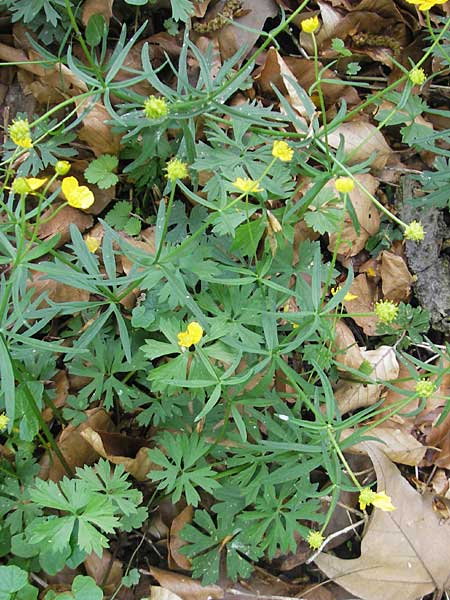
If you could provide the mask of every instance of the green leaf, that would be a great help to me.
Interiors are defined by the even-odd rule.
[[[26,572],[18,567],[13,565],[9,566],[0,566],[0,594],[14,594],[22,588],[28,583],[28,576]]]
[[[93,14],[89,19],[87,26],[85,31],[86,41],[90,46],[95,47],[101,42],[103,34],[106,24],[104,16],[100,14]]]
[[[352,52],[345,48],[345,44],[343,40],[339,38],[333,38],[332,43],[332,48],[342,56],[343,56],[347,57],[352,56]]]
[[[117,175],[112,171],[118,167],[118,159],[116,156],[105,154],[92,161],[84,172],[86,179],[89,183],[96,184],[101,189],[106,189],[116,184],[119,180]]]
[[[133,236],[137,235],[141,232],[142,223],[140,219],[134,216],[133,216],[128,219],[128,220],[124,227],[124,230],[128,235]]]
[[[335,233],[339,228],[342,217],[342,213],[341,209],[331,208],[326,209],[322,209],[307,212],[305,216],[305,221],[309,227],[322,235],[326,233]]]
[[[107,214],[105,218],[106,222],[112,227],[118,230],[123,230],[127,224],[130,218],[130,213],[132,210],[132,206],[131,202],[125,200],[117,202],[111,210]]]
[[[193,13],[193,3],[189,0],[171,0],[172,12],[172,17],[174,21],[180,21],[187,22],[187,21]]]

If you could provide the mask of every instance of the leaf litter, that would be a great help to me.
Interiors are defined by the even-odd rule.
[[[441,519],[429,490],[415,490],[394,463],[415,467],[439,467],[431,484],[447,498],[449,488],[446,470],[450,468],[450,418],[443,413],[449,391],[442,385],[415,417],[400,414],[379,424],[373,422],[369,434],[379,441],[365,442],[349,450],[368,454],[375,470],[378,491],[386,491],[396,508],[392,513],[374,509],[362,534],[360,557],[345,559],[322,552],[314,561],[326,576],[363,600],[415,599],[448,588],[450,572],[450,523]],[[396,401],[395,388],[378,383],[378,379],[412,391],[411,377],[398,362],[394,347],[383,345],[368,349],[370,339],[378,336],[374,305],[381,298],[400,302],[409,300],[415,280],[408,267],[409,260],[392,245],[378,253],[369,267],[377,277],[358,267],[357,259],[370,260],[365,249],[367,241],[380,232],[381,216],[366,193],[358,187],[348,195],[361,227],[357,229],[349,211],[345,217],[338,259],[342,265],[354,264],[356,275],[348,291],[355,297],[342,303],[349,313],[373,313],[369,316],[355,316],[349,326],[344,320],[337,321],[334,345],[342,354],[334,395],[342,416],[382,401],[385,408]],[[338,58],[337,70],[343,72],[345,63],[332,46],[332,38],[340,38],[365,60],[392,68],[398,56],[396,43],[405,47],[422,24],[391,0],[353,2],[335,0],[317,3],[317,10],[303,16],[319,15],[322,23],[317,39],[323,59]],[[113,464],[121,464],[141,483],[152,468],[144,442],[131,433],[120,434],[107,411],[99,407],[86,411],[86,421],[78,426],[67,425],[58,435],[57,445],[71,469],[95,462],[101,455]],[[298,132],[308,130],[312,115],[306,99],[314,105],[318,98],[299,95],[293,81],[306,91],[315,80],[314,66],[309,58],[285,55],[273,47],[266,51],[254,73],[254,94],[267,103],[279,101],[274,85],[297,114],[305,129],[295,126]],[[179,534],[181,528],[192,521],[193,507],[176,505],[168,527],[169,571],[151,566],[148,572],[160,586],[148,585],[149,598],[156,600],[202,600],[227,597],[230,582],[205,587],[185,574],[191,570],[190,561],[178,551],[185,544]],[[329,143],[349,165],[365,162],[371,171],[354,177],[374,196],[386,171],[396,163],[391,143],[372,122],[371,116],[359,115],[328,134]],[[0,59],[19,62],[27,76],[20,81],[25,93],[32,94],[37,103],[86,92],[86,86],[65,64],[44,68],[31,62],[43,58],[30,44],[20,49],[0,43]],[[216,46],[218,67],[243,46],[253,49],[267,21],[277,16],[279,4],[292,9],[291,3],[246,1],[242,15],[208,37]],[[81,123],[77,137],[86,145],[89,157],[120,154],[121,138],[110,126],[107,109],[98,101],[92,108],[78,102],[77,110]],[[69,224],[76,224],[80,231],[103,238],[103,227],[90,215],[67,205],[51,219],[51,212],[44,213],[45,223],[37,232],[43,241],[58,236],[57,248],[70,242]],[[123,574],[123,564],[105,551],[101,559],[91,554],[85,561],[86,573],[91,574],[107,594],[113,594]],[[33,288],[53,302],[89,299],[89,293],[45,278],[35,266]],[[350,107],[361,100],[356,87],[340,87],[336,74],[325,68],[324,101],[331,113],[343,94]],[[115,10],[112,0],[86,0],[81,14],[85,26],[93,16],[101,14],[108,24]],[[55,453],[47,449],[40,461],[41,478],[59,482],[65,473]],[[145,253],[155,254],[155,231],[152,225],[135,237],[127,236],[131,244]],[[115,189],[96,191],[92,213],[99,216],[115,197]],[[356,31],[366,27],[372,35],[384,34],[397,42],[376,47],[364,43]],[[57,389],[57,407],[65,405],[70,381],[62,370],[53,382]],[[169,47],[173,54],[179,54],[179,46],[163,33],[150,38],[162,57]],[[349,370],[357,371],[363,363],[370,366],[373,383],[363,383],[345,373]],[[196,19],[214,18],[213,2],[194,3]],[[284,580],[275,596],[266,589],[266,598],[299,597]],[[299,555],[287,565],[302,565],[308,556],[299,539]],[[265,597],[249,581],[247,594],[242,587],[242,597]],[[325,588],[310,596],[305,587],[304,597],[337,598]],[[311,55],[310,37],[301,33],[298,42]],[[123,255],[120,266],[127,275],[133,267],[132,262]],[[140,52],[129,57],[129,69],[140,64]],[[328,249],[334,252],[337,234],[330,234]],[[128,73],[118,71],[117,80],[126,80]],[[432,123],[424,119],[416,122],[431,129]],[[270,573],[266,572],[272,591],[276,592]],[[139,292],[137,288],[129,306],[133,306]],[[142,89],[149,94],[149,85],[141,82]],[[357,341],[354,334],[355,324],[360,328]],[[301,235],[314,237],[312,230]],[[367,344],[360,343],[361,331]],[[379,110],[393,106],[385,103]]]

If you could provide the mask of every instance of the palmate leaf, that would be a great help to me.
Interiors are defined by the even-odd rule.
[[[186,525],[181,532],[181,537],[189,543],[180,550],[191,559],[194,577],[201,577],[204,585],[216,582],[219,578],[219,573],[221,553],[225,551],[226,559],[227,575],[235,582],[239,576],[247,578],[253,570],[252,560],[257,560],[263,553],[243,530],[238,529],[231,523],[229,518],[219,516],[216,525],[207,510],[196,510],[193,525]]]
[[[91,162],[84,172],[86,179],[89,183],[96,184],[101,189],[106,189],[116,184],[119,180],[117,175],[113,171],[118,167],[118,158],[112,155],[104,154]]]
[[[205,442],[196,434],[189,435],[184,433],[175,435],[166,431],[160,438],[160,444],[166,452],[167,456],[158,448],[150,450],[149,455],[152,462],[162,467],[162,470],[152,470],[147,476],[153,481],[160,482],[157,489],[172,493],[172,499],[175,503],[184,495],[188,504],[195,506],[199,504],[200,497],[195,488],[198,487],[210,493],[221,486],[214,478],[216,474],[203,458],[209,451],[210,445]]]

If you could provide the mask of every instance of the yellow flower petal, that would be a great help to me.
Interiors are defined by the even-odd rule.
[[[390,496],[386,495],[387,494],[384,491],[376,493],[374,500],[372,502],[373,506],[382,510],[388,512],[396,510],[392,503]]]
[[[232,184],[239,190],[244,193],[254,193],[261,192],[264,190],[260,187],[258,182],[248,178],[244,178],[238,177]]]
[[[85,242],[88,249],[91,253],[95,253],[97,251],[100,246],[100,242],[97,238],[88,235],[85,239]]]
[[[178,340],[178,344],[182,347],[188,348],[192,345],[197,344],[201,339],[203,335],[204,330],[198,322],[192,322],[188,324],[186,331],[180,332],[177,336]]]
[[[306,19],[301,22],[301,27],[303,32],[312,34],[313,33],[318,29],[320,24],[317,16],[316,16]]]
[[[86,186],[80,186],[77,179],[72,176],[71,177],[67,177],[62,180],[61,189],[69,205],[75,208],[79,208],[85,210],[91,206],[94,202],[94,195],[90,189]]]

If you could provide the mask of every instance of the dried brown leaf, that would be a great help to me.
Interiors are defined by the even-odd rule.
[[[376,289],[372,282],[367,278],[366,274],[359,274],[353,281],[349,292],[357,297],[351,300],[344,300],[344,306],[349,314],[354,313],[371,313],[374,309],[374,305]],[[367,335],[375,335],[377,327],[378,320],[375,314],[365,316],[352,316],[353,320],[360,326]]]
[[[350,192],[349,196],[355,212],[357,216],[360,227],[359,234],[355,229],[350,215],[347,211],[345,218],[343,227],[339,234],[335,233],[330,235],[329,248],[333,252],[338,239],[340,241],[338,253],[346,258],[357,255],[360,251],[364,249],[367,239],[378,232],[380,225],[380,218],[379,213],[370,198],[366,193],[355,186],[354,190]],[[357,175],[354,178],[361,183],[367,191],[374,195],[379,185],[379,181],[369,174]]]
[[[92,15],[102,15],[104,18],[107,25],[112,17],[112,8],[114,0],[85,0],[82,11],[82,22],[86,27]]]
[[[158,582],[163,587],[178,595],[183,600],[218,600],[224,597],[224,592],[219,586],[213,585],[202,586],[200,582],[185,576],[175,573],[159,569],[155,567],[150,567],[150,573]]]
[[[113,558],[110,552],[104,549],[103,551],[102,557],[97,556],[97,554],[93,552],[87,556],[83,563],[87,574],[93,578],[97,584],[102,586],[102,588],[106,595],[112,595],[121,583],[123,575],[123,566],[121,561]]]
[[[74,471],[76,467],[80,467],[91,464],[97,460],[99,455],[83,438],[82,433],[86,428],[93,427],[105,430],[113,430],[113,424],[109,415],[103,408],[96,408],[85,411],[88,417],[85,422],[76,427],[70,425],[65,428],[57,438],[57,444],[59,449],[63,455],[70,468]],[[47,479],[57,482],[61,480],[63,476],[67,474],[65,470],[52,450],[49,450],[42,458],[41,463],[40,478]]]
[[[391,150],[382,133],[373,125],[363,120],[356,120],[349,122],[345,122],[338,126],[335,130],[328,134],[328,141],[331,147],[335,149],[339,147],[342,137],[344,141],[344,149],[346,160],[349,164],[354,164],[365,161],[372,157],[371,163],[371,167],[375,169],[382,169],[386,165],[387,161],[391,154]]]
[[[176,564],[180,568],[184,570],[191,570],[191,561],[184,555],[179,550],[188,543],[182,539],[179,534],[185,525],[192,522],[193,514],[193,507],[189,505],[173,520],[170,528],[169,547],[169,556]]]
[[[385,386],[377,383],[363,384],[358,382],[341,380],[343,381],[339,382],[335,391],[335,399],[339,407],[341,415],[356,409],[372,405],[378,400]],[[370,377],[375,380],[389,381],[398,377],[399,370],[399,366],[394,349],[389,346],[381,346],[375,350],[361,350],[362,358],[368,361],[373,369]]]
[[[150,600],[184,600],[176,594],[165,588],[156,586],[150,586]]]
[[[79,139],[86,142],[96,156],[107,154],[117,155],[119,153],[121,136],[112,131],[112,126],[109,124],[110,116],[105,107],[99,102],[89,105],[81,101],[77,103],[77,113],[80,118],[82,115],[82,126],[79,131],[78,135]]]
[[[64,406],[68,395],[69,389],[69,382],[66,370],[59,370],[56,374],[51,380],[54,385],[55,395],[52,400],[56,408],[60,408]],[[45,407],[42,413],[43,418],[48,422],[52,420],[54,416],[52,409],[49,407]]]
[[[34,288],[33,299],[35,299],[42,294],[46,293],[49,299],[55,302],[60,303],[75,301],[85,302],[89,300],[90,295],[89,291],[70,286],[62,282],[50,279],[44,273],[37,271],[33,271],[31,280],[29,283],[29,288]],[[46,304],[45,301],[41,303],[41,307]]]
[[[359,347],[351,330],[342,319],[337,321],[335,328],[335,335],[333,345],[333,350],[336,354],[336,359],[339,364],[337,368],[345,371],[346,367],[357,370],[360,366],[364,359],[360,347]]]
[[[56,247],[59,247],[67,243],[70,239],[70,225],[73,224],[82,232],[91,227],[93,223],[92,217],[81,210],[73,208],[70,206],[64,206],[53,218],[49,218],[56,208],[55,204],[52,208],[44,212],[42,216],[42,221],[49,220],[39,226],[39,238],[45,241],[58,234],[61,236]]]
[[[222,28],[218,33],[218,37],[222,60],[224,61],[230,58],[239,50],[246,46],[247,54],[251,51],[261,32],[267,19],[277,16],[278,8],[274,0],[243,0],[242,7],[243,16],[235,19],[235,21],[249,29],[245,29],[238,27],[233,23]]]
[[[94,429],[90,427],[86,427],[81,434],[84,440],[101,456],[107,459],[114,464],[123,464],[126,471],[128,472],[139,481],[143,481],[147,480],[147,474],[154,466],[151,462],[148,453],[148,448],[143,445],[143,440],[138,440],[129,436]]]
[[[413,278],[409,271],[405,261],[402,257],[384,250],[381,254],[381,263],[380,272],[382,280],[382,290],[385,298],[395,302],[407,301],[410,295]]]
[[[317,565],[327,576],[338,581],[340,585],[363,600],[416,600],[436,590],[441,591],[448,586],[450,573],[450,527],[441,524],[439,516],[434,512],[430,497],[420,495],[403,477],[395,465],[373,444],[366,442],[366,447],[375,469],[378,483],[378,491],[385,491],[391,498],[396,510],[391,512],[374,509],[361,545],[361,556],[355,559],[345,560],[326,554],[319,555],[316,559]]]

